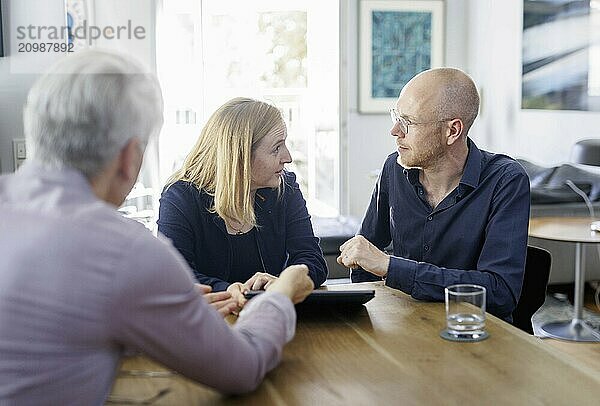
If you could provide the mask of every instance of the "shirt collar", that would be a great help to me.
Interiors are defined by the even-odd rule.
[[[462,177],[461,178],[460,183],[471,187],[475,189],[478,185],[481,173],[481,167],[482,153],[471,139],[467,137],[467,145],[469,150]],[[412,186],[419,184],[419,168],[404,168],[403,172]]]
[[[414,186],[418,184],[419,180],[419,169],[417,168],[404,168],[403,171],[409,182]]]
[[[99,201],[93,191],[90,182],[78,171],[71,168],[57,168],[48,166],[29,159],[16,173],[7,176],[5,181],[8,186],[7,189],[11,196],[11,200],[15,202],[25,202],[32,207],[36,206],[48,209],[76,204],[90,204]]]
[[[469,150],[463,173],[460,183],[475,188],[478,186],[482,168],[482,153],[471,139],[467,137],[467,145]]]
[[[91,196],[95,196],[93,192],[92,187],[88,179],[78,170],[68,167],[58,168],[47,166],[34,160],[31,160],[24,163],[23,167],[18,170],[15,174],[21,177],[37,180],[48,185],[58,186],[67,189],[74,194]]]

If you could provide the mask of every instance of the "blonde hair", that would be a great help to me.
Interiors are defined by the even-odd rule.
[[[239,97],[228,101],[213,113],[202,130],[199,139],[186,158],[182,167],[167,180],[167,187],[180,180],[189,182],[214,197],[214,206],[209,208],[210,212],[215,212],[228,223],[233,221],[256,226],[254,203],[251,194],[251,165],[252,153],[260,140],[277,126],[284,124],[280,111],[270,104],[252,99]]]

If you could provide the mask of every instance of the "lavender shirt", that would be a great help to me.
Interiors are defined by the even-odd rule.
[[[233,328],[229,327],[218,313],[195,290],[190,270],[181,256],[165,239],[157,239],[140,224],[120,216],[114,208],[95,197],[86,179],[74,170],[47,170],[34,163],[27,163],[15,174],[0,177],[0,404],[102,404],[109,392],[117,370],[119,360],[125,349],[137,350],[192,379],[226,393],[237,393],[252,390],[280,360],[283,345],[294,336],[296,316],[293,305],[286,296],[276,293],[268,293],[250,301]]]

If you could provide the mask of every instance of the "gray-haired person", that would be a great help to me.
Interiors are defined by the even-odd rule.
[[[153,237],[142,225],[120,216],[115,209],[128,194],[137,178],[147,140],[162,126],[162,98],[156,78],[126,57],[102,51],[87,51],[63,59],[35,83],[29,94],[24,111],[25,134],[33,155],[17,173],[0,177],[0,360],[0,404],[101,404],[107,397],[124,349],[137,350],[190,378],[227,393],[252,391],[279,361],[283,345],[293,337],[295,329],[294,303],[303,300],[313,287],[306,266],[289,267],[265,294],[251,301],[232,328],[221,318],[237,305],[226,293],[207,293],[208,289],[195,284],[186,262],[166,240]]]

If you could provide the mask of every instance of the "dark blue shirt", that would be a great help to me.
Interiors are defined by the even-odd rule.
[[[487,311],[509,321],[520,295],[526,254],[530,200],[529,180],[522,166],[509,157],[480,150],[468,139],[469,151],[460,184],[433,210],[425,198],[425,191],[419,180],[419,169],[405,169],[397,163],[398,152],[387,157],[359,232],[379,249],[383,249],[393,242],[393,251],[386,278],[386,285],[401,290],[419,300],[444,301],[444,288],[453,284],[464,283],[482,285],[487,289]],[[360,269],[352,271],[352,282],[358,282],[382,279]]]
[[[237,236],[228,235],[223,219],[216,214],[209,211],[214,201],[213,197],[188,182],[178,181],[164,191],[160,200],[158,226],[160,232],[170,239],[187,261],[199,283],[211,285],[215,291],[225,290],[233,282],[244,282],[256,272],[255,266],[249,264],[247,278],[239,279],[239,271],[232,272],[234,248],[237,255],[252,258],[257,249],[264,266],[264,272],[278,276],[288,265],[305,264],[309,269],[309,275],[317,288],[325,281],[327,276],[327,267],[320,248],[318,239],[314,235],[306,204],[293,173],[284,171],[284,183],[281,194],[275,189],[265,188],[257,190],[254,208],[257,222],[256,239],[247,239],[236,244],[232,242]]]
[[[262,256],[258,249],[258,245],[256,227],[243,234],[230,234],[229,242],[231,243],[231,258],[230,273],[228,279],[230,281],[246,281],[257,272],[266,272],[263,266]]]

